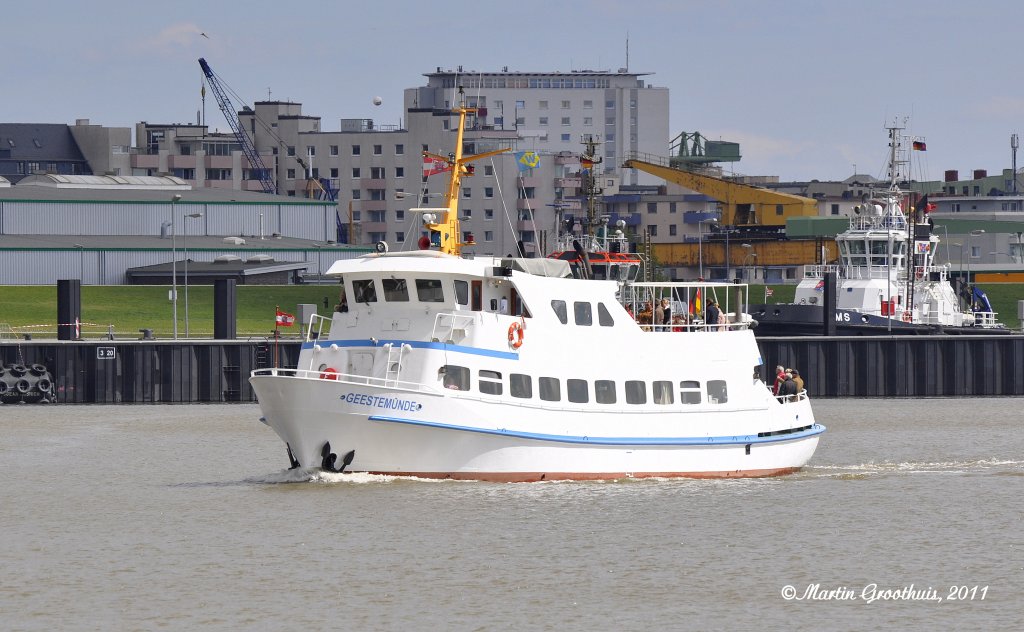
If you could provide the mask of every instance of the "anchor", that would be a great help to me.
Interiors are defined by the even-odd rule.
[[[290,444],[286,443],[288,457],[290,462],[289,470],[296,469],[300,467],[300,463],[298,461],[294,456],[290,447]]]
[[[352,461],[355,454],[355,450],[351,450],[342,457],[342,461],[340,467],[336,467],[337,455],[331,451],[330,441],[326,441],[321,450],[322,462],[321,467],[326,471],[338,473],[342,473],[345,469]]]

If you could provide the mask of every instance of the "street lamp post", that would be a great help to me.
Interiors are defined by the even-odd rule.
[[[80,282],[84,285],[84,245],[76,243],[72,245],[79,250],[80,256]]]
[[[188,214],[183,217],[183,246],[184,268],[184,283],[185,305],[185,335],[187,339],[190,335],[189,324],[189,301],[188,278],[188,266],[187,241],[188,229],[186,219],[195,219],[203,216],[203,213],[197,212]]]
[[[699,276],[700,280],[704,280],[703,259],[703,225],[706,223],[716,223],[717,219],[713,218],[709,218],[700,221],[698,224],[699,242]]]
[[[177,253],[176,248],[176,229],[175,225],[176,205],[183,197],[179,194],[174,194],[171,199],[171,223],[170,227],[172,232],[172,288],[173,322],[173,336],[176,341],[178,337],[178,318],[177,305],[176,260]]]

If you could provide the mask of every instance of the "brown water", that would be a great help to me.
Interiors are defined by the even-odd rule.
[[[971,400],[818,400],[817,419],[829,427],[809,468],[791,477],[757,480],[510,484],[418,481],[369,476],[286,472],[286,452],[252,405],[138,406],[0,406],[0,629],[9,630],[322,630],[765,630],[784,629],[1017,630],[1024,619],[1024,529],[1021,498],[1024,487],[1023,399]],[[868,602],[872,587],[912,591],[901,598]],[[973,589],[973,599],[949,600],[950,587]],[[942,601],[921,601],[931,588]],[[787,585],[799,598],[786,601]]]

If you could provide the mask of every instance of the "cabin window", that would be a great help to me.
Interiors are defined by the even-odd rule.
[[[887,265],[888,242],[884,241],[871,241],[872,265],[879,266],[883,266]]]
[[[607,266],[600,264],[598,265],[592,265],[591,268],[592,278],[596,280],[607,280],[608,276],[607,271]]]
[[[454,283],[456,299],[457,303],[464,306],[469,304],[469,285],[467,281],[461,280],[456,280]]]
[[[595,380],[595,402],[602,404],[612,404],[616,403],[616,399],[615,382],[611,380]]]
[[[674,403],[672,383],[669,381],[655,381],[653,384],[653,403],[660,405],[670,405]]]
[[[563,324],[567,324],[567,309],[565,301],[559,300],[552,300],[551,303],[552,308],[559,320]]]
[[[581,326],[588,326],[592,325],[592,305],[588,302],[574,302],[574,310],[575,324]]]
[[[439,371],[439,376],[442,380],[443,385],[446,389],[465,391],[470,389],[470,370],[466,367],[454,365],[444,365]]]
[[[647,399],[646,384],[644,381],[638,381],[632,380],[625,382],[625,386],[626,400],[628,404],[634,404],[639,405],[646,404]]]
[[[720,404],[728,401],[726,382],[723,380],[709,380],[707,384],[707,392],[710,403],[716,403]]]
[[[509,375],[510,394],[514,397],[528,399],[532,398],[532,378],[528,375],[514,373]]]
[[[682,381],[680,384],[680,402],[683,404],[701,404],[701,393],[699,381]]]
[[[356,303],[362,303],[377,302],[377,297],[374,282],[373,280],[354,280],[352,284]]]
[[[443,302],[444,298],[440,279],[416,279],[416,285],[418,300],[422,302]]]
[[[598,303],[598,318],[600,326],[614,326],[614,321],[610,313],[603,303]]]
[[[478,382],[479,389],[481,393],[492,395],[502,395],[502,376],[500,372],[485,370],[480,370],[478,375],[479,379]]]
[[[409,297],[407,283],[405,279],[400,279],[384,278],[382,282],[384,296],[386,301],[391,302],[405,302],[409,301]]]
[[[539,385],[539,395],[541,400],[548,401],[561,401],[560,388],[560,382],[558,378],[546,377],[542,377],[538,379]]]
[[[567,379],[567,397],[570,402],[577,403],[587,403],[589,400],[589,392],[587,380],[575,379]]]

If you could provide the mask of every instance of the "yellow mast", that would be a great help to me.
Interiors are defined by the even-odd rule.
[[[445,195],[445,208],[436,222],[432,221],[425,222],[425,226],[430,232],[439,234],[439,250],[444,253],[459,256],[463,245],[476,245],[472,239],[463,242],[458,215],[458,208],[461,180],[463,176],[473,175],[472,161],[510,151],[509,148],[463,157],[463,143],[466,115],[477,112],[477,108],[465,107],[461,85],[459,89],[460,99],[459,105],[453,109],[451,113],[459,115],[455,151],[447,156],[442,156],[425,151],[422,155],[448,163],[450,174],[448,186]]]

